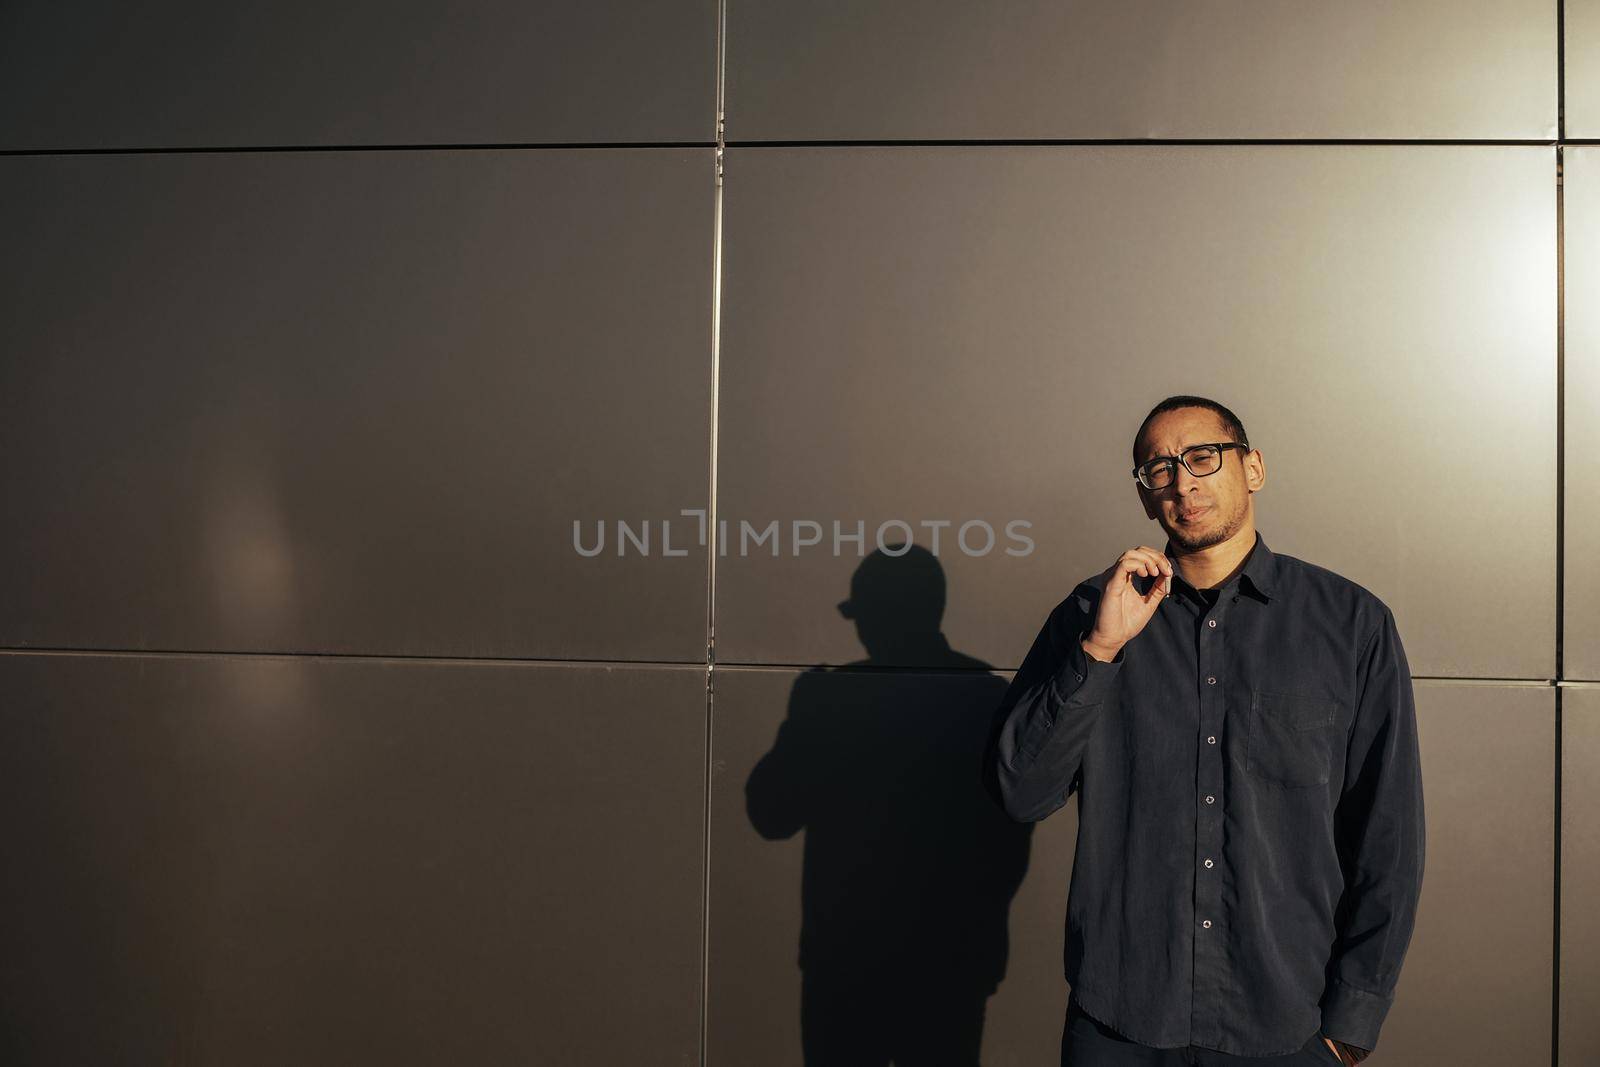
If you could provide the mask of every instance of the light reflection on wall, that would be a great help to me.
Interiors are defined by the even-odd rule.
[[[296,608],[294,552],[282,494],[276,477],[265,462],[239,462],[237,457],[222,457],[212,466],[202,497],[202,530],[209,583],[219,614],[228,621],[227,632],[264,635],[293,633]]]

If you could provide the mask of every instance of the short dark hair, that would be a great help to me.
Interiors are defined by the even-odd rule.
[[[1245,446],[1240,452],[1242,462],[1244,451],[1249,451],[1249,444],[1242,421],[1227,407],[1216,401],[1204,397],[1189,395],[1174,395],[1166,398],[1151,409],[1139,426],[1133,445],[1133,461],[1136,467],[1141,463],[1140,444],[1144,433],[1150,422],[1159,414],[1183,408],[1196,407],[1208,409],[1218,416],[1226,432],[1232,435],[1232,439]]]

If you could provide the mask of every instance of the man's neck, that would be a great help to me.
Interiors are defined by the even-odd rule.
[[[1255,544],[1256,536],[1254,527],[1239,530],[1235,536],[1225,541],[1194,552],[1180,555],[1169,537],[1166,551],[1173,555],[1180,575],[1196,589],[1218,589],[1241,570]],[[1243,544],[1242,551],[1237,545]]]

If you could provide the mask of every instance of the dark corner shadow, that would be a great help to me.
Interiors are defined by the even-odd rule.
[[[746,784],[747,814],[765,839],[786,839],[804,829],[800,1013],[804,1060],[808,1067],[916,1067],[978,1064],[986,1003],[1007,972],[1009,906],[1027,868],[1033,826],[1010,820],[983,783],[984,756],[993,717],[1008,685],[988,664],[951,649],[939,626],[946,594],[943,570],[936,556],[914,544],[902,556],[874,552],[859,565],[840,613],[853,620],[868,657],[836,668],[813,668],[796,679],[775,744],[756,764]]]

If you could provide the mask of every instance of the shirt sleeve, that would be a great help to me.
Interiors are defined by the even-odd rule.
[[[1321,1005],[1323,1031],[1334,1040],[1371,1051],[1394,997],[1395,987],[1412,934],[1423,875],[1425,843],[1423,795],[1416,715],[1409,668],[1391,611],[1385,606],[1382,619],[1361,658],[1362,689],[1348,744],[1344,783],[1333,821],[1345,886],[1336,914],[1336,937]]]
[[[1087,584],[1081,585],[1050,613],[996,710],[983,760],[983,776],[986,789],[1013,819],[1022,822],[1037,822],[1062,807],[1076,786],[1087,741],[1102,710],[1114,694],[1127,649],[1123,648],[1111,662],[1101,661],[1084,653],[1080,641],[1092,629],[1100,592]]]

